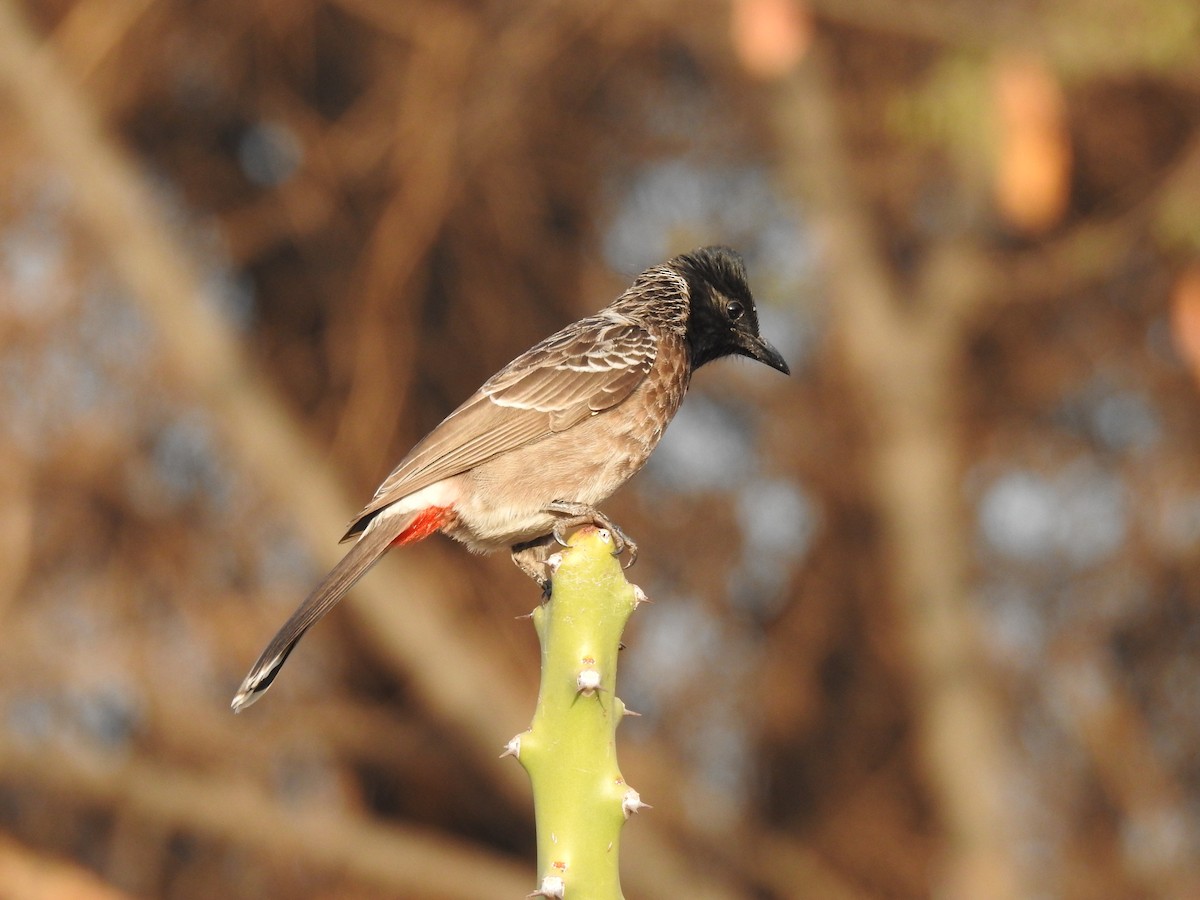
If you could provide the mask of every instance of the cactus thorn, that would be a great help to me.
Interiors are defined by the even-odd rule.
[[[521,744],[521,735],[519,734],[508,741],[503,752],[498,757],[502,759],[508,756],[511,756],[519,760]]]
[[[548,898],[554,898],[554,900],[562,900],[565,896],[565,884],[563,878],[556,876],[545,876],[542,881],[539,889],[527,895],[527,898],[541,897]]]
[[[622,810],[626,819],[644,808],[648,809],[653,807],[649,804],[643,802],[640,797],[639,793],[633,788],[628,788],[625,793],[622,802]]]
[[[590,696],[598,690],[601,690],[601,678],[600,674],[596,669],[590,668],[585,668],[578,673],[576,681],[577,692],[586,696]]]

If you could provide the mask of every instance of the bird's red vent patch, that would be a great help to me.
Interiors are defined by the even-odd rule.
[[[409,544],[423,539],[433,534],[450,521],[452,513],[451,507],[429,507],[418,514],[409,526],[392,542],[392,546],[399,546]]]

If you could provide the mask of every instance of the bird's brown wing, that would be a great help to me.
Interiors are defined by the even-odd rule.
[[[538,344],[503,368],[413,448],[376,491],[376,495],[350,525],[344,540],[359,534],[380,510],[413,492],[484,463],[498,455],[567,429],[581,420],[614,407],[631,394],[650,371],[658,351],[655,339],[645,328],[625,318],[602,313],[576,322]]]

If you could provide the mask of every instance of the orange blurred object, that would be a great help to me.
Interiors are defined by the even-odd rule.
[[[769,80],[781,78],[795,67],[811,43],[813,30],[810,12],[807,6],[794,0],[734,0],[732,5],[731,36],[736,55],[747,72],[758,79]]]
[[[1034,233],[1048,230],[1060,221],[1067,207],[1072,158],[1069,138],[1065,122],[1065,103],[1058,80],[1041,59],[1023,55],[1004,55],[997,61],[993,81],[993,99],[998,130],[998,151],[995,176],[996,205],[1005,220],[1019,230]]]
[[[1194,263],[1184,270],[1175,283],[1171,298],[1171,330],[1174,346],[1196,380],[1200,385],[1200,264]]]

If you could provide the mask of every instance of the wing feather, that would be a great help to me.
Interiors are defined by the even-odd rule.
[[[585,418],[614,407],[631,394],[650,371],[657,354],[656,340],[646,329],[621,315],[602,313],[582,320],[539,343],[503,368],[413,448],[377,490],[376,495],[350,525],[344,540],[359,534],[380,510],[417,490],[470,469],[498,455],[568,428]]]

